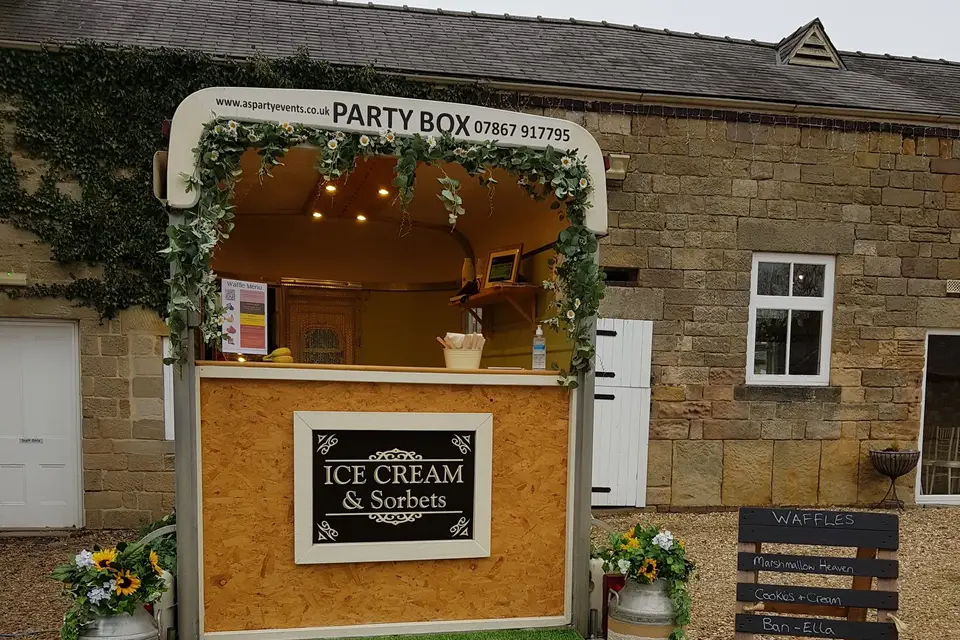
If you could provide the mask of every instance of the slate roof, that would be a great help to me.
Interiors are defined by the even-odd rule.
[[[591,22],[478,14],[309,0],[0,0],[0,43],[69,43],[85,39],[114,44],[195,49],[226,57],[246,57],[258,52],[269,57],[290,55],[305,46],[313,57],[344,65],[371,65],[383,70],[578,88],[741,99],[955,116],[960,116],[960,63],[842,52],[845,71],[777,65],[777,44]]]

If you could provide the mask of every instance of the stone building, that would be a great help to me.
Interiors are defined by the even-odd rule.
[[[446,82],[485,81],[490,87],[514,93],[531,112],[571,119],[594,132],[604,151],[626,161],[624,174],[608,176],[609,234],[602,242],[600,261],[611,277],[603,316],[653,321],[652,401],[648,448],[647,504],[665,508],[704,508],[741,505],[867,505],[882,497],[888,482],[869,465],[868,450],[894,444],[918,446],[927,332],[960,329],[960,299],[948,295],[948,283],[960,277],[960,66],[954,63],[837,51],[817,20],[775,44],[576,21],[505,17],[361,5],[261,0],[227,5],[206,0],[168,7],[43,0],[29,4],[0,0],[0,44],[19,48],[89,39],[112,44],[199,49],[226,56],[286,56],[306,45],[312,57]],[[164,438],[162,323],[153,313],[133,308],[102,325],[93,311],[59,300],[12,300],[0,295],[0,318],[77,320],[78,324],[85,522],[88,527],[129,526],[161,515],[173,506],[172,442]],[[81,274],[56,263],[30,234],[0,222],[0,269],[26,273],[31,282],[59,282]],[[17,151],[14,158],[26,181],[37,180],[43,164]],[[5,109],[4,143],[12,148],[17,109]],[[322,29],[323,38],[287,26],[293,22]],[[913,500],[913,476],[903,479],[900,493]],[[349,28],[357,23],[377,26],[364,33]],[[389,43],[374,37],[385,30],[396,35]],[[257,24],[256,35],[239,26]]]

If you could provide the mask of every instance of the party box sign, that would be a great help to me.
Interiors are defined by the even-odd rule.
[[[295,544],[298,563],[356,562],[489,556],[492,414],[404,413],[295,412]]]

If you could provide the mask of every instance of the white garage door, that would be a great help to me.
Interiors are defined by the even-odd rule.
[[[77,326],[71,322],[0,321],[0,528],[53,528],[76,527],[80,525],[80,482],[79,451],[80,436]]]

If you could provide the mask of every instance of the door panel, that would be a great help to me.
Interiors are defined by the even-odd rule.
[[[597,388],[594,401],[595,424],[595,438],[593,458],[593,487],[610,489],[609,493],[594,493],[593,506],[645,506],[646,460],[650,400],[650,389],[618,387],[613,388]]]
[[[651,349],[652,339],[652,321],[644,321],[613,319],[597,319],[597,330],[596,386],[645,388],[650,386]]]
[[[652,321],[598,319],[597,340],[596,381],[594,411],[593,487],[610,491],[593,494],[592,505],[597,506],[646,506],[646,477],[650,403],[650,365],[652,342]]]
[[[0,420],[0,528],[18,528],[75,527],[81,525],[79,447],[79,372],[76,325],[72,323],[0,321]]]

